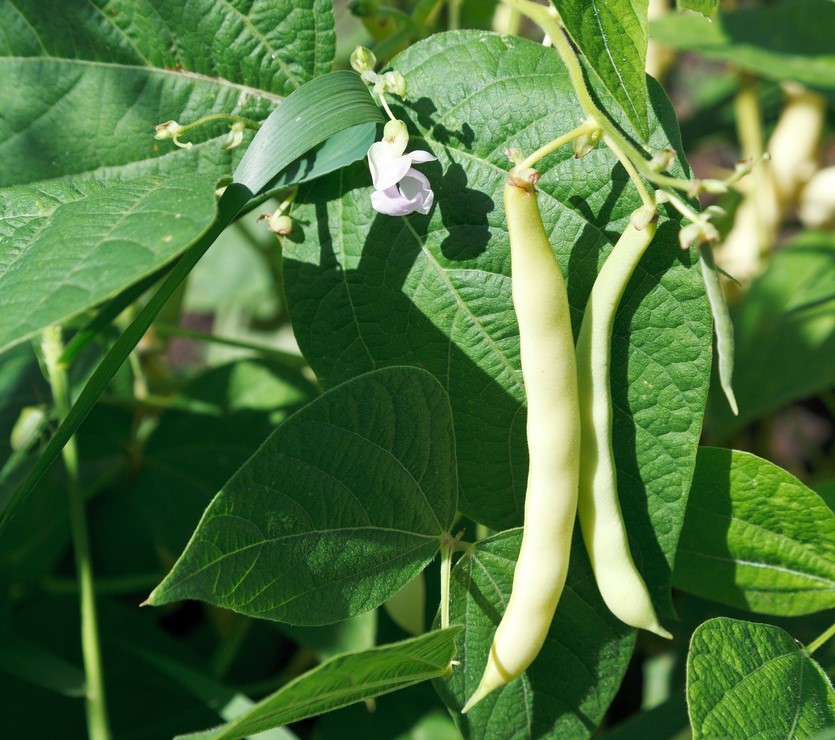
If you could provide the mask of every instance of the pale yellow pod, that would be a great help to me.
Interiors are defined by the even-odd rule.
[[[610,382],[612,330],[617,309],[627,284],[638,262],[655,235],[656,223],[648,223],[640,231],[630,223],[605,262],[594,285],[585,310],[576,349],[580,412],[582,429],[579,498],[578,510],[583,537],[601,594],[610,611],[624,623],[667,637],[672,637],[659,623],[645,583],[634,563],[630,550],[617,492],[617,476],[612,445],[612,404]]]
[[[520,675],[537,656],[545,640],[566,579],[577,500],[579,465],[580,425],[574,348],[565,282],[543,226],[533,184],[511,177],[505,188],[504,198],[510,239],[513,301],[520,332],[521,364],[528,405],[527,428],[529,470],[522,544],[515,570],[510,600],[494,637],[487,664],[479,686],[462,710],[466,712],[487,695]]]

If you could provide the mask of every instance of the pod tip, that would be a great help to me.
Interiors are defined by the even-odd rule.
[[[493,691],[493,687],[488,686],[482,681],[476,690],[461,710],[462,714],[465,714],[489,694]]]

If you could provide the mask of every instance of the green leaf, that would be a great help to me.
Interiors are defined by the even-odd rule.
[[[0,528],[6,526],[15,507],[28,496],[35,484],[57,457],[63,447],[80,425],[119,368],[148,329],[157,314],[210,246],[239,213],[256,192],[243,184],[243,178],[254,187],[268,183],[275,175],[298,158],[345,128],[377,120],[381,115],[357,74],[345,72],[337,72],[315,79],[290,95],[259,131],[245,157],[246,166],[236,169],[234,182],[226,188],[218,204],[218,217],[200,239],[189,247],[131,324],[114,344],[91,378],[5,513]],[[310,126],[297,126],[298,121],[303,119],[317,122]],[[284,131],[284,136],[275,137],[274,133]]]
[[[297,678],[275,693],[260,702],[252,709],[234,721],[214,730],[200,733],[198,737],[216,740],[245,737],[267,729],[294,722],[444,675],[451,670],[450,664],[455,654],[455,640],[461,630],[460,626],[434,631],[419,637],[361,652],[337,656]]]
[[[283,634],[314,654],[318,660],[323,661],[345,652],[354,652],[372,648],[376,644],[378,619],[377,610],[373,610],[333,624],[312,627],[275,623],[275,627]]]
[[[248,4],[246,12],[234,3],[209,0],[163,3],[146,0],[125,0],[98,13],[79,0],[50,4],[49,12],[36,0],[0,5],[0,24],[9,31],[0,40],[0,74],[7,83],[0,90],[0,154],[4,162],[0,185],[25,183],[72,174],[88,173],[98,177],[133,177],[195,173],[222,176],[232,171],[243,150],[222,151],[221,145],[230,124],[218,120],[190,132],[184,139],[196,143],[192,151],[177,149],[170,141],[154,142],[152,126],[171,119],[186,124],[217,113],[262,121],[281,99],[306,82],[331,70],[334,52],[332,5],[326,0],[259,0]]]
[[[830,93],[835,92],[835,49],[832,44],[835,27],[835,5],[829,0],[793,0],[788,3],[779,3],[718,14],[713,23],[707,23],[701,18],[687,14],[669,14],[651,24],[650,31],[653,40],[681,51],[695,51],[708,58],[722,60],[761,76],[778,81],[793,81]]]
[[[521,529],[504,532],[480,542],[454,566],[451,584],[450,619],[452,624],[460,623],[465,628],[458,640],[458,654],[464,663],[445,680],[434,683],[465,737],[540,738],[586,738],[593,733],[619,687],[631,655],[635,640],[635,630],[625,626],[609,612],[597,590],[580,536],[574,538],[567,581],[550,630],[540,654],[521,677],[489,695],[464,716],[460,711],[479,683],[495,631],[510,595],[515,565],[521,543]]]
[[[36,644],[16,635],[0,632],[0,665],[4,671],[35,684],[70,697],[82,697],[86,691],[84,674],[80,669]]]
[[[677,10],[691,10],[702,14],[707,19],[712,19],[715,15],[719,8],[719,0],[676,0]]]
[[[177,256],[209,228],[216,216],[215,179],[192,176],[176,178],[147,177],[118,183],[87,179],[61,180],[0,190],[0,345],[0,352],[34,335],[46,327],[64,321],[113,296],[133,282],[151,274]]]
[[[331,3],[325,0],[256,0],[247,4],[245,13],[237,3],[194,0],[162,3],[151,0],[121,0],[118,5],[94,12],[80,0],[50,2],[47,13],[41,0],[21,0],[0,8],[0,18],[8,31],[0,41],[0,55],[57,57],[107,62],[117,65],[154,67],[180,73],[187,71],[286,96],[312,77],[330,72],[333,61],[335,41]]]
[[[674,585],[682,590],[728,605],[761,613],[788,616],[802,615],[835,607],[835,516],[820,497],[783,469],[750,453],[714,448],[700,448],[676,561]]]
[[[604,732],[601,736],[601,740],[634,740],[638,737],[642,740],[681,740],[689,735],[689,724],[688,720],[686,698],[683,690],[679,690],[663,703],[649,710],[633,715]]]
[[[648,136],[648,115],[649,105],[645,69],[647,46],[647,16],[648,0],[552,0],[573,40],[584,55],[607,89],[626,113],[643,142]]]
[[[687,690],[690,719],[695,738],[807,737],[835,723],[835,693],[826,675],[789,634],[777,627],[718,617],[703,624],[693,633],[687,664],[688,680]]]
[[[148,604],[158,605],[185,598],[195,598],[253,616],[306,625],[326,624],[368,611],[385,601],[426,566],[435,555],[455,513],[455,461],[451,414],[445,392],[428,373],[412,368],[392,368],[365,375],[330,391],[284,422],[218,494],[202,518],[190,542],[171,572],[149,597]]]
[[[138,475],[134,492],[136,503],[157,546],[172,560],[183,550],[201,515],[216,493],[270,434],[278,423],[315,396],[314,388],[300,373],[263,360],[243,360],[208,370],[184,386],[172,401],[144,448],[142,469]]]
[[[767,270],[754,281],[734,315],[735,333],[735,388],[740,412],[739,417],[733,417],[720,399],[711,398],[710,432],[713,439],[725,439],[743,426],[794,401],[802,400],[835,385],[835,327],[835,236],[826,232],[806,232],[775,253]]]
[[[519,363],[518,331],[511,301],[509,249],[501,195],[509,165],[503,151],[516,146],[529,153],[584,120],[560,59],[553,50],[519,39],[471,31],[436,35],[413,46],[392,63],[407,78],[411,103],[395,112],[409,124],[413,147],[430,150],[440,161],[421,166],[435,191],[435,207],[428,217],[391,218],[375,213],[370,204],[370,178],[364,162],[301,189],[294,213],[305,226],[304,241],[284,244],[286,295],[300,347],[325,387],[382,366],[410,364],[430,370],[449,393],[454,414],[460,482],[459,508],[467,516],[498,529],[522,523],[527,465],[524,395]],[[614,440],[622,503],[635,552],[658,605],[667,602],[671,568],[695,458],[710,368],[711,317],[695,255],[683,254],[678,246],[675,222],[665,220],[627,288],[615,325],[613,343]],[[575,333],[598,270],[640,201],[616,158],[603,147],[576,161],[569,147],[542,159],[539,200],[545,225],[566,276]],[[673,114],[664,95],[653,83],[652,148],[680,147]],[[461,70],[461,84],[448,85],[448,69]]]

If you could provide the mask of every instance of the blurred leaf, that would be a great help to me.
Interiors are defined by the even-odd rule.
[[[425,573],[420,573],[389,599],[385,602],[383,606],[392,621],[407,633],[414,636],[422,634],[427,630],[424,620],[424,614],[426,602],[426,594]]]
[[[0,667],[4,671],[35,684],[70,697],[82,697],[86,691],[85,679],[83,671],[41,647],[17,635],[0,632]]]
[[[815,493],[782,468],[749,453],[715,448],[700,448],[676,561],[674,584],[677,588],[720,603],[755,612],[787,616],[801,615],[835,607],[835,515]]]
[[[333,624],[310,627],[276,623],[276,628],[283,634],[295,641],[299,646],[311,651],[321,662],[344,652],[355,652],[371,648],[376,644],[377,630],[377,610],[372,610]]]
[[[639,134],[642,141],[648,138],[648,112],[649,106],[645,71],[647,44],[647,16],[648,0],[552,0],[560,15],[567,30],[605,86],[626,113],[630,121]]]
[[[461,630],[458,626],[443,630],[436,630],[423,636],[362,652],[337,656],[294,680],[278,691],[260,702],[244,715],[222,727],[201,733],[196,737],[213,739],[240,738],[274,727],[294,722],[443,675],[449,672],[455,652],[455,639]]]
[[[835,5],[829,0],[791,0],[793,1],[718,13],[712,24],[691,14],[669,14],[650,24],[650,35],[653,40],[681,51],[695,51],[708,58],[726,61],[755,74],[779,81],[794,81],[816,89],[835,93],[835,47],[831,44],[835,31]]]
[[[29,338],[47,326],[64,321],[113,296],[132,283],[152,273],[177,256],[209,227],[216,217],[215,179],[191,175],[177,179],[150,177],[115,183],[87,179],[65,180],[0,190],[0,255],[7,255],[0,265],[0,351]]]
[[[719,0],[676,0],[676,7],[680,10],[691,10],[701,14],[708,19],[713,18],[719,8]]]
[[[695,738],[808,737],[835,723],[835,693],[826,675],[789,634],[778,627],[717,617],[704,623],[693,633],[688,660],[687,692],[690,718]]]
[[[146,649],[141,646],[124,643],[123,647],[132,652],[138,657],[174,680],[181,686],[217,712],[222,719],[231,721],[243,715],[254,707],[255,703],[247,697],[192,668],[168,657]],[[297,740],[295,734],[283,727],[278,727],[259,734],[259,740]]]
[[[814,487],[815,492],[820,496],[829,507],[830,509],[835,510],[835,479],[817,483]]]
[[[504,532],[477,543],[472,553],[464,556],[454,567],[451,585],[450,618],[452,624],[463,624],[464,630],[459,637],[457,652],[464,664],[445,679],[434,683],[465,737],[538,738],[585,738],[590,736],[602,719],[622,680],[635,643],[635,630],[624,625],[611,614],[599,595],[579,533],[572,548],[568,578],[547,638],[538,657],[522,676],[489,695],[464,716],[459,712],[479,683],[495,631],[510,595],[515,565],[521,543],[521,529]]]
[[[300,189],[294,213],[305,226],[304,241],[284,244],[286,293],[299,346],[326,388],[380,366],[408,364],[429,370],[449,392],[454,415],[460,482],[459,509],[468,517],[498,529],[522,522],[527,464],[524,393],[519,364],[518,330],[510,296],[509,246],[501,201],[508,162],[503,152],[513,146],[529,152],[584,120],[564,67],[554,52],[530,41],[481,32],[465,31],[437,35],[415,44],[392,63],[408,79],[408,107],[394,109],[408,124],[415,147],[430,149],[440,160],[423,166],[436,195],[430,216],[386,217],[372,211],[368,168],[362,163]],[[695,459],[710,365],[711,319],[695,257],[678,248],[676,222],[664,221],[629,285],[616,318],[613,341],[612,384],[615,401],[614,434],[620,496],[634,548],[657,605],[668,610],[671,567]],[[575,332],[596,274],[640,201],[624,170],[605,146],[576,161],[568,147],[540,161],[539,201],[546,229],[565,273]],[[662,91],[652,82],[652,147],[679,146],[673,113]],[[462,70],[460,84],[449,84],[449,69]]]
[[[712,397],[709,430],[712,439],[724,439],[743,426],[794,401],[806,398],[835,385],[835,318],[835,234],[822,232],[806,232],[775,253],[767,270],[754,281],[734,315],[736,355],[734,383],[740,414],[735,418],[728,412],[723,401]]]
[[[673,740],[683,733],[688,733],[689,725],[685,693],[682,691],[674,693],[672,697],[662,704],[648,711],[644,711],[634,715],[608,729],[600,736],[601,740],[634,740],[638,738],[642,740]]]
[[[328,713],[317,720],[312,740],[345,740],[347,727],[351,728],[351,736],[359,738],[386,738],[390,740],[460,740],[461,736],[449,715],[429,683],[424,682],[366,703],[358,703],[337,711]]]
[[[455,513],[456,484],[454,442],[448,398],[430,374],[413,368],[392,368],[370,373],[335,388],[286,420],[224,487],[206,511],[186,549],[169,574],[147,599],[149,604],[158,605],[192,597],[253,616],[306,625],[326,624],[368,611],[389,598],[432,560]]]
[[[315,389],[300,373],[265,360],[243,360],[207,370],[189,382],[172,398],[170,407],[164,414],[145,447],[142,468],[137,478],[134,493],[137,507],[158,547],[172,560],[185,547],[201,515],[216,493],[264,441],[279,423],[315,396]]]

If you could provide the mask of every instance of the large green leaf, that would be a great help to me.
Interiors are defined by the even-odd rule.
[[[718,14],[712,23],[692,14],[670,14],[652,23],[650,29],[652,39],[679,50],[695,51],[707,57],[726,61],[759,75],[779,81],[795,81],[816,89],[835,92],[835,48],[831,42],[835,31],[835,5],[829,0],[792,0],[791,2],[777,3]]]
[[[260,121],[286,95],[310,79],[330,71],[334,52],[333,15],[328,0],[256,0],[245,4],[207,0],[172,2],[164,0],[121,0],[118,4],[83,0],[28,0],[13,3],[0,1],[0,22],[7,31],[0,40],[0,71],[6,83],[0,91],[0,154],[4,162],[0,185],[30,182],[69,174],[92,173],[102,176],[136,177],[150,174],[204,172],[218,176],[230,173],[242,150],[222,151],[220,144],[229,124],[218,120],[183,137],[198,144],[189,152],[153,140],[151,125],[172,119],[185,124],[213,114],[230,114]]]
[[[38,645],[19,636],[0,631],[0,665],[5,673],[15,675],[24,680],[70,697],[82,697],[86,690],[84,673],[77,667]]]
[[[835,723],[835,693],[827,676],[790,635],[778,627],[718,617],[703,624],[693,633],[687,665],[688,675],[687,687],[689,712],[695,738],[726,738],[741,740],[754,737],[775,738],[806,738]]]
[[[222,740],[245,737],[275,727],[294,722],[425,681],[449,673],[455,652],[455,642],[461,628],[456,626],[447,629],[434,631],[419,637],[357,653],[350,653],[335,657],[297,678],[275,693],[260,702],[236,720],[214,730],[184,737],[207,738]]]
[[[0,189],[0,352],[52,324],[65,321],[101,301],[114,296],[128,284],[154,272],[180,253],[210,226],[216,215],[215,178],[190,176],[175,178],[144,177],[115,184],[93,179],[63,179],[36,185]]]
[[[172,560],[184,548],[200,516],[216,493],[283,419],[316,395],[313,387],[300,373],[262,360],[244,360],[208,370],[189,383],[177,394],[144,448],[142,469],[138,475],[134,492],[137,504],[158,547]]]
[[[410,364],[430,370],[450,394],[457,437],[461,512],[496,529],[521,524],[527,465],[524,394],[519,364],[518,331],[510,296],[509,249],[502,200],[509,147],[531,151],[584,120],[556,52],[520,39],[477,32],[442,33],[415,45],[392,63],[407,77],[410,104],[396,112],[409,122],[413,147],[430,149],[440,161],[424,166],[435,192],[435,207],[428,217],[391,218],[374,213],[370,204],[370,177],[364,164],[323,179],[300,192],[296,214],[306,226],[304,242],[284,244],[286,293],[300,346],[322,382],[328,387],[380,366]],[[657,238],[641,262],[620,306],[613,337],[614,438],[621,500],[634,548],[658,604],[666,601],[671,567],[693,468],[709,374],[711,321],[703,284],[693,257],[678,249],[675,222],[662,221]],[[597,271],[640,201],[613,155],[603,148],[575,161],[569,147],[542,160],[539,198],[545,224],[566,276],[575,333]],[[674,118],[664,95],[653,85],[652,147],[679,146]],[[448,69],[461,70],[459,83],[449,84]]]
[[[734,382],[739,408],[739,417],[732,416],[720,398],[711,397],[710,434],[713,439],[723,439],[750,422],[795,401],[801,400],[835,385],[835,295],[835,238],[831,232],[805,232],[776,253],[766,271],[754,281],[734,315],[735,335],[735,359]]]
[[[572,38],[611,94],[627,114],[630,121],[643,140],[648,136],[648,115],[649,105],[645,69],[647,46],[647,20],[648,0],[552,0]]]
[[[587,738],[593,733],[620,685],[634,646],[635,631],[619,622],[608,610],[597,591],[589,562],[579,537],[572,549],[568,578],[546,641],[538,657],[521,677],[489,695],[464,716],[459,712],[479,683],[495,631],[509,599],[515,565],[521,543],[521,529],[504,532],[478,544],[454,567],[451,586],[450,621],[465,626],[457,645],[463,666],[435,685],[466,738]]]
[[[780,467],[748,453],[715,448],[700,448],[676,561],[674,585],[678,588],[724,604],[760,613],[790,616],[805,614],[835,607],[835,515],[818,495]]]
[[[326,624],[373,609],[395,593],[434,557],[455,514],[456,482],[452,421],[446,394],[430,374],[413,368],[390,368],[353,380],[327,393],[284,422],[218,494],[202,518],[186,550],[147,602],[156,605],[186,598],[197,598],[247,614],[298,624]]]
[[[0,40],[0,56],[42,56],[108,62],[116,65],[153,67],[184,73],[190,72],[286,96],[314,76],[331,71],[335,44],[331,3],[326,0],[250,0],[246,3],[210,0],[119,0],[115,3],[102,0],[4,0],[0,5],[0,18],[7,31]]]

